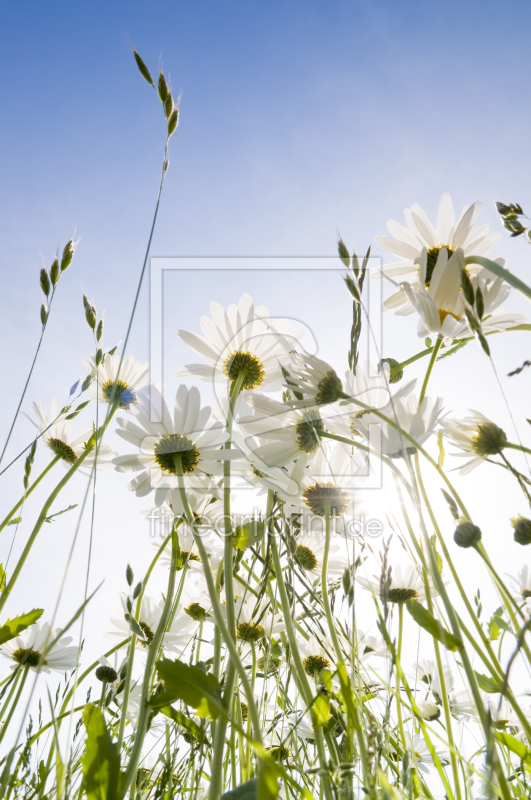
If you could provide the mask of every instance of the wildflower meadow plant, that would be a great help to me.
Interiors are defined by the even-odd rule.
[[[21,497],[7,500],[0,531],[17,524],[25,541],[17,561],[0,570],[0,798],[112,800],[173,797],[237,800],[288,798],[339,800],[527,798],[531,795],[531,578],[523,547],[531,543],[529,447],[475,408],[462,418],[453,412],[457,395],[430,396],[430,379],[442,359],[465,348],[476,348],[478,363],[490,366],[490,337],[527,335],[531,328],[524,315],[502,311],[501,304],[513,290],[531,299],[531,288],[510,272],[503,257],[488,258],[502,238],[476,222],[482,205],[476,201],[456,215],[450,195],[443,194],[435,225],[418,204],[405,211],[406,226],[390,220],[388,236],[375,239],[400,260],[372,270],[371,278],[386,281],[392,289],[383,309],[397,314],[405,327],[414,316],[425,347],[400,363],[381,354],[378,365],[359,360],[359,332],[370,323],[364,307],[370,255],[360,261],[340,240],[338,258],[353,311],[353,334],[343,347],[345,362],[340,371],[305,350],[306,327],[294,327],[234,285],[234,302],[225,309],[203,290],[205,314],[194,331],[178,330],[195,363],[173,365],[181,384],[173,398],[152,382],[150,367],[128,352],[129,336],[149,254],[150,237],[127,332],[120,348],[105,349],[103,319],[85,295],[82,303],[94,350],[83,362],[87,376],[73,386],[65,405],[51,398],[28,405],[25,387],[7,439],[23,413],[29,421],[27,447],[3,469],[21,472]],[[34,544],[45,524],[64,511],[56,503],[77,471],[101,483],[110,471],[126,474],[117,504],[145,497],[143,516],[157,524],[148,561],[140,567],[119,563],[115,608],[108,611],[107,650],[89,664],[70,634],[90,612],[94,593],[56,625],[54,609],[12,609],[14,584],[23,582]],[[521,493],[521,507],[499,535],[519,563],[512,575],[501,574],[485,547],[482,531],[467,509],[461,478],[480,466],[482,471],[503,469]],[[363,498],[363,479],[380,470],[389,478],[391,503],[383,536],[368,538],[354,521]],[[166,136],[153,232],[179,112],[163,72],[156,82],[136,51],[136,65],[162,105]],[[76,244],[72,239],[39,279],[43,294],[40,349],[60,277],[73,260]],[[482,597],[470,591],[472,571],[488,575],[497,606],[488,620],[482,619]],[[243,485],[263,500],[262,513],[234,514],[234,488]],[[504,226],[516,236],[523,232],[521,206],[497,204]],[[41,482],[49,496],[34,521],[21,514],[27,499]],[[35,478],[32,468],[37,448],[48,455],[47,467]],[[445,445],[460,459],[457,474],[446,466]],[[123,445],[116,453],[104,439],[112,428]],[[412,364],[425,365],[419,385],[406,371]],[[215,402],[208,405],[208,388],[214,387]]]

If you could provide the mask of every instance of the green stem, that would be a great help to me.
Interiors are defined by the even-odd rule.
[[[24,495],[11,510],[0,524],[0,531],[4,529],[17,511],[24,503],[29,496],[55,464],[60,460],[60,456],[56,456],[48,465],[28,489]]]
[[[504,445],[504,447],[520,451],[531,455],[531,449],[519,444],[512,443],[506,442]]]
[[[2,611],[15,585],[19,575],[28,557],[34,543],[47,517],[48,512],[59,494],[92,451],[93,446],[87,448],[72,466],[65,476],[59,483],[49,496],[43,507],[36,523],[23,551],[14,569],[9,582],[3,592],[0,598],[0,612]],[[104,425],[91,436],[94,446],[101,439],[115,412],[119,401],[117,401],[111,408]]]
[[[400,673],[397,669],[396,684],[396,700],[398,721],[401,740],[405,752],[406,749],[406,742],[404,728],[403,724],[402,707],[400,692]],[[403,603],[398,603],[398,632],[397,655],[399,664],[401,664],[401,657],[403,633]]]
[[[123,783],[124,794],[135,779],[141,754],[142,745],[147,731],[148,716],[150,712],[148,704],[153,671],[166,630],[172,606],[175,585],[176,565],[178,550],[178,535],[175,527],[172,531],[172,554],[165,602],[162,613],[151,643],[149,644],[140,700],[140,707],[133,745],[127,767],[124,774]]]
[[[421,405],[425,397],[428,383],[439,351],[442,344],[442,338],[438,337],[436,342],[433,348],[432,353],[425,376],[423,384],[421,390],[419,398],[419,406]]]
[[[25,666],[23,671],[21,680],[20,680],[18,685],[18,689],[8,714],[0,732],[0,743],[3,739],[16,708],[20,699],[27,677],[29,670],[30,666]]]

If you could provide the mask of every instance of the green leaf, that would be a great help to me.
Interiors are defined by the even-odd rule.
[[[442,558],[436,548],[436,534],[433,534],[430,538],[431,547],[436,561],[439,572],[442,573],[443,567],[443,563]]]
[[[168,705],[159,709],[163,714],[184,728],[200,742],[202,743],[206,742],[208,743],[205,735],[205,731],[191,719],[181,712]]]
[[[221,796],[221,800],[255,800],[257,796],[257,779],[253,778],[245,783],[240,785],[233,790],[226,792]]]
[[[463,648],[462,642],[456,637],[445,629],[443,625],[425,608],[417,600],[408,600],[406,606],[408,611],[418,625],[427,631],[434,638],[446,647],[448,650],[455,651]]]
[[[492,616],[488,623],[488,635],[490,641],[494,641],[498,639],[500,635],[500,628],[496,621],[496,617]]]
[[[87,733],[85,752],[82,758],[82,769],[83,777],[82,786],[88,800],[121,800],[122,796],[123,773],[120,772],[120,755],[117,743],[114,743],[105,723],[105,719],[101,710],[94,703],[86,706],[83,712],[83,719]]]
[[[496,731],[496,735],[497,739],[516,755],[520,759],[527,762],[528,764],[531,763],[531,751],[525,744],[514,737],[502,731]]]
[[[460,517],[458,508],[455,501],[452,496],[443,489],[441,489],[447,503],[448,503],[449,509],[455,521],[458,521]]]
[[[261,760],[257,784],[257,800],[276,800],[279,794],[278,779],[282,773],[277,767],[272,759]]]
[[[8,619],[6,623],[0,627],[0,645],[1,645],[14,638],[20,633],[36,622],[41,616],[42,616],[44,609],[33,609],[32,611],[13,618],[14,619]]]
[[[18,517],[14,518],[8,522],[8,526],[19,524],[21,521],[22,523],[22,517]]]
[[[480,673],[476,672],[475,673],[479,688],[488,693],[499,693],[502,688],[502,683],[492,678]]]
[[[323,694],[319,694],[316,698],[311,708],[312,714],[312,720],[315,727],[320,727],[325,726],[330,718],[330,702],[328,697]]]
[[[263,521],[254,519],[235,529],[233,533],[233,545],[242,551],[256,544],[262,540],[265,534],[265,524]]]
[[[495,613],[493,616],[493,619],[498,627],[507,632],[512,632],[510,627],[506,621],[501,618],[501,616]]]
[[[189,665],[179,660],[174,661],[165,658],[157,663],[156,667],[159,677],[164,683],[165,691],[151,698],[150,705],[157,708],[169,705],[177,700],[181,700],[196,709],[197,715],[201,717],[210,717],[214,719],[218,717],[221,709],[222,693],[221,685],[213,674],[207,674],[199,667]]]
[[[473,255],[465,258],[465,265],[476,263],[484,267],[499,277],[503,278],[504,280],[531,300],[531,288],[505,268],[487,258]]]

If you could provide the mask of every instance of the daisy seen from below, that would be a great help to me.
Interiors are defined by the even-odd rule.
[[[186,490],[190,489],[200,497],[217,493],[217,488],[209,476],[223,474],[223,460],[240,457],[236,449],[220,449],[229,436],[218,421],[209,425],[210,407],[201,408],[199,391],[193,386],[190,390],[182,384],[177,391],[173,418],[159,390],[152,388],[150,398],[139,394],[137,405],[132,410],[135,420],[118,418],[118,435],[138,448],[139,452],[114,458],[114,463],[118,472],[142,471],[127,487],[139,496],[147,496],[153,489],[155,504],[159,506],[169,499],[175,516],[183,515],[183,507],[180,499],[178,473],[182,471],[182,479]],[[159,421],[152,421],[156,415]]]
[[[407,748],[413,756],[413,760],[418,769],[425,773],[429,772],[429,766],[433,764],[433,757],[423,736],[419,734],[411,735],[407,733],[405,735]],[[435,748],[435,752],[442,763],[449,763],[449,758],[447,751]]]
[[[176,569],[181,570],[186,566],[189,572],[203,572],[203,567],[192,529],[182,522],[177,529],[180,551],[180,564]],[[211,528],[197,524],[196,533],[201,537],[209,558],[210,566],[215,575],[223,557],[223,543],[213,533]],[[170,540],[166,545],[159,558],[159,564],[168,570],[172,563],[172,544]],[[163,543],[159,541],[153,543],[154,548],[158,550]]]
[[[519,572],[516,579],[510,575],[508,576],[513,588],[514,596],[518,603],[524,602],[527,604],[531,599],[531,571],[526,563]]]
[[[29,668],[36,672],[41,671],[46,673],[57,672],[61,673],[69,671],[75,668],[79,654],[79,647],[71,645],[72,637],[60,637],[62,629],[55,629],[51,622],[42,623],[36,622],[19,635],[10,640],[0,647],[0,654],[12,662],[12,669]]]
[[[75,419],[65,419],[55,397],[52,402],[50,416],[46,414],[42,402],[32,404],[35,419],[22,412],[26,417],[43,435],[42,440],[55,456],[60,458],[64,467],[69,470],[86,449],[86,444],[91,438],[94,430],[86,429],[73,437],[72,432]],[[84,468],[98,466],[96,468],[114,472],[113,458],[117,455],[110,446],[101,442],[83,461]]]
[[[336,372],[328,363],[307,353],[294,353],[287,365],[284,380],[285,385],[293,395],[292,403],[296,406],[320,406],[335,402],[341,398],[343,390],[343,384]]]
[[[438,255],[429,285],[426,289],[427,251],[423,249],[420,259],[420,279],[418,289],[406,282],[401,283],[400,287],[420,316],[418,331],[419,337],[424,338],[429,334],[435,334],[447,341],[471,335],[466,313],[467,306],[461,289],[462,273],[465,267],[463,250],[459,247],[449,258],[447,249],[442,248]],[[475,292],[480,291],[483,299],[483,312],[481,326],[484,333],[501,330],[525,321],[525,315],[517,313],[493,313],[509,295],[510,288],[501,278],[497,278],[485,268],[471,281]],[[499,258],[496,262],[503,266],[506,262]]]
[[[317,453],[321,444],[321,435],[324,430],[324,424],[318,410],[302,410],[287,408],[285,404],[261,394],[256,394],[248,398],[248,402],[254,410],[254,415],[238,417],[238,425],[245,433],[265,439],[266,443],[259,445],[253,451],[253,455],[270,469],[288,465],[302,455],[308,456],[306,463]],[[249,450],[253,443],[251,439],[248,443]]]
[[[481,413],[474,410],[469,410],[469,415],[462,419],[446,419],[441,422],[441,431],[444,438],[460,450],[451,454],[456,457],[469,459],[459,470],[460,474],[464,475],[472,471],[491,456],[500,454],[508,444],[505,432]]]
[[[153,597],[143,596],[137,622],[143,633],[143,639],[137,636],[136,645],[139,650],[147,650],[153,639],[164,610],[164,600],[156,601]],[[165,632],[162,642],[162,647],[166,650],[180,653],[188,645],[196,629],[196,621],[185,615],[181,603],[177,610],[170,628]],[[127,639],[131,634],[131,628],[126,618],[110,618],[114,629],[106,633],[106,638],[112,638]],[[127,602],[127,595],[121,593],[120,597],[124,614],[128,613]],[[133,607],[134,612],[136,608],[136,602]]]
[[[381,453],[391,458],[404,458],[406,454],[410,456],[417,452],[416,446],[402,435],[402,431],[410,435],[417,445],[422,446],[434,433],[441,419],[443,403],[442,398],[425,397],[419,407],[418,398],[414,395],[403,397],[393,398],[392,402],[382,411],[398,428],[371,412],[351,419],[351,427],[369,441],[371,425],[381,426]]]
[[[236,623],[236,636],[240,643],[248,648],[261,644],[268,640],[274,635],[285,629],[280,614],[273,614],[269,600],[264,599],[257,604],[247,593],[247,597],[238,597],[234,599],[234,615]],[[224,604],[221,609],[226,615],[226,608]]]
[[[310,577],[320,578],[324,558],[325,544],[325,535],[324,530],[313,530],[303,529],[296,537],[296,548],[293,554],[294,560],[305,574]],[[331,579],[340,577],[348,564],[348,557],[344,539],[334,534],[330,546],[327,572]]]
[[[270,390],[280,388],[282,381],[281,364],[287,360],[289,353],[306,333],[306,329],[289,330],[289,322],[281,319],[270,321],[268,309],[264,307],[255,308],[250,295],[243,295],[237,305],[230,305],[226,312],[216,301],[210,304],[211,317],[203,316],[200,321],[204,337],[187,330],[179,330],[179,337],[204,359],[204,363],[187,365],[177,370],[177,376],[181,378],[198,378],[205,381],[232,385],[239,378],[241,390],[253,390],[259,387]]]
[[[409,564],[405,566],[401,564],[393,564],[391,570],[391,582],[388,590],[387,597],[389,602],[398,604],[406,602],[413,599],[420,601],[425,600],[425,589],[420,568],[416,565]],[[365,589],[374,593],[377,597],[381,599],[381,594],[380,575],[374,575],[369,578],[356,574],[356,581]],[[430,579],[430,590],[435,596],[437,593]]]
[[[122,357],[118,352],[112,355],[107,352],[102,363],[97,366],[95,356],[91,355],[91,360],[82,359],[83,363],[88,370],[93,379],[88,391],[94,400],[111,405],[116,404],[119,409],[129,411],[138,401],[137,392],[146,387],[150,374],[150,363],[143,364],[139,361],[135,361],[131,356],[121,361]]]
[[[290,478],[298,488],[296,493],[292,495],[279,490],[278,495],[284,503],[284,512],[286,516],[303,511],[307,514],[323,517],[340,517],[352,506],[354,489],[358,484],[359,479],[365,477],[367,469],[367,459],[358,449],[352,453],[352,447],[340,443],[335,443],[330,447],[322,448],[308,469],[306,459],[302,457],[297,460],[289,472]]]
[[[446,193],[441,197],[436,228],[432,224],[422,208],[417,204],[404,211],[407,228],[394,220],[389,220],[387,224],[388,230],[395,238],[380,236],[375,237],[376,242],[386,250],[399,257],[401,261],[388,264],[372,271],[372,277],[379,279],[386,278],[398,281],[402,278],[417,289],[420,285],[419,260],[425,247],[427,254],[427,264],[424,278],[426,288],[429,287],[439,253],[444,247],[450,256],[459,248],[463,249],[464,256],[487,256],[502,237],[498,234],[490,234],[488,225],[473,227],[482,207],[482,203],[477,202],[468,207],[464,206],[456,222],[452,198]],[[393,310],[399,314],[408,314],[413,312],[414,308],[407,297],[398,289],[384,303],[384,310]],[[471,265],[469,274],[474,274],[480,269],[479,265]]]

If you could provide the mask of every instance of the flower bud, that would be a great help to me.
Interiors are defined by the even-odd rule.
[[[454,534],[454,540],[459,547],[468,548],[474,546],[481,540],[482,536],[480,528],[471,522],[463,522],[456,527]]]
[[[173,100],[172,96],[170,92],[168,92],[166,98],[164,102],[164,112],[167,119],[169,119],[171,115],[173,108]]]
[[[168,94],[168,88],[162,70],[159,74],[158,83],[158,91],[160,99],[164,103]]]
[[[57,258],[55,258],[50,268],[50,277],[52,285],[55,286],[59,279],[60,274],[59,267],[59,263]]]
[[[505,432],[492,422],[488,422],[478,427],[477,433],[473,440],[473,448],[478,455],[484,457],[491,455],[499,454],[503,448],[507,445],[507,440]]]
[[[65,271],[70,265],[72,261],[75,250],[75,245],[72,239],[65,245],[62,256],[60,268],[61,273]]]
[[[103,332],[103,320],[102,318],[98,324],[96,331],[96,338],[98,342],[101,340]]]
[[[93,379],[92,375],[88,375],[83,382],[81,388],[81,393],[82,393],[88,389],[92,383]]]
[[[172,135],[176,129],[178,124],[178,113],[179,115],[178,109],[175,108],[172,113],[168,121],[168,137]]]
[[[46,324],[48,313],[47,305],[43,304],[41,305],[40,316],[41,322],[43,326]]]
[[[96,353],[95,360],[96,366],[98,366],[102,363],[104,356],[102,348],[99,348]]]
[[[40,285],[43,292],[47,297],[50,292],[50,280],[46,270],[43,266],[40,272]]]
[[[399,365],[398,361],[392,358],[385,358],[380,361],[378,365],[378,370],[381,371],[383,364],[388,363],[391,369],[390,371],[389,382],[392,384],[398,383],[403,377],[404,372],[401,369],[397,370],[396,369]]]
[[[127,565],[126,572],[126,579],[129,586],[131,586],[133,582],[134,578],[134,574],[132,569],[130,565]]]
[[[514,540],[521,545],[526,545],[531,544],[531,520],[520,516],[511,520],[514,530]]]
[[[150,85],[154,86],[153,80],[149,71],[142,59],[136,51],[133,52],[134,57],[140,72],[145,79]]]
[[[109,683],[116,681],[118,676],[116,671],[111,667],[107,665],[102,665],[97,668],[95,674],[96,678],[102,682]]]

